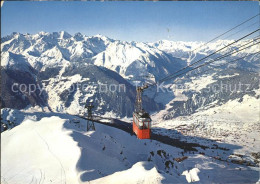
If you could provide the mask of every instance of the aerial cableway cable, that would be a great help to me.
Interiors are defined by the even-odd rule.
[[[259,21],[254,22],[253,24],[251,24],[244,28],[234,33],[223,38],[223,40],[224,40],[231,37],[232,36],[233,36],[251,27],[257,24],[259,24]]]
[[[232,52],[237,50],[235,49],[240,49],[252,43],[253,42],[254,42],[260,39],[260,36],[257,36],[255,37],[250,41],[248,43],[244,44],[241,46],[237,48],[235,48],[230,51],[224,54],[226,55],[227,54],[231,54],[229,53],[234,54]],[[213,59],[218,59],[219,57],[223,57],[221,56],[218,57]],[[234,53],[236,53],[235,51]]]
[[[226,54],[227,55],[224,55],[215,59],[200,65],[196,67],[190,69],[189,71],[185,72],[182,73],[171,77],[166,79],[166,80],[163,81],[169,80],[180,76],[184,74],[199,68],[205,66],[214,62],[220,60],[233,54],[239,52],[255,45],[259,44],[260,42],[258,42],[254,44],[244,48],[235,52]]]
[[[149,85],[147,86],[153,86],[157,84],[157,83],[161,83],[163,81],[168,80],[168,78],[170,78],[174,75],[180,72],[185,70],[185,69],[189,68],[194,65],[217,53],[220,51],[221,51],[226,48],[240,41],[245,38],[246,38],[255,33],[259,31],[260,31],[260,29],[258,29],[246,35],[241,38],[240,38],[233,42],[229,44],[214,52],[191,64],[186,66],[170,75],[163,78],[157,82]]]
[[[226,54],[210,61],[203,64],[202,64],[190,69],[190,70],[184,72],[177,75],[175,75],[163,80],[162,82],[175,78],[187,73],[199,68],[210,64],[216,61],[218,61],[235,53],[239,52],[255,45],[259,44],[260,42],[257,42],[257,43],[250,45],[244,48],[231,53]],[[153,85],[149,85],[151,86],[155,85],[154,83]]]
[[[203,73],[207,72],[208,71],[213,70],[222,66],[224,66],[230,63],[232,63],[238,61],[247,57],[248,57],[260,54],[260,51],[254,53],[252,53],[248,55],[235,59],[231,61],[227,61],[226,63],[213,67],[203,71]],[[191,75],[194,76],[201,74],[202,73],[198,73],[196,74]],[[181,79],[182,78],[177,78],[175,81],[175,82]],[[189,73],[188,71],[186,74]]]
[[[255,18],[260,15],[260,13],[256,14],[258,15],[252,16],[252,17],[237,25],[225,32],[217,36],[209,41],[205,43],[199,47],[198,47],[195,49],[191,51],[191,53],[199,49],[200,48],[201,48],[211,42],[217,39],[230,32],[234,30],[244,24]],[[225,38],[231,37],[229,36]],[[230,35],[232,36],[235,34]]]
[[[218,65],[216,66],[203,71],[204,72],[205,72],[216,69],[217,68],[223,66],[227,64],[232,63],[234,62],[245,58],[248,57],[260,54],[260,51],[256,52],[255,52],[239,58],[235,59],[231,61],[226,61],[228,62],[220,65]],[[196,73],[198,74],[194,74],[191,76],[195,76],[202,73]],[[181,79],[179,78],[176,80],[174,81],[177,81],[179,79]],[[242,47],[245,46],[244,44]],[[258,38],[259,40],[260,38],[260,37]],[[189,72],[190,71],[186,72],[189,73]]]

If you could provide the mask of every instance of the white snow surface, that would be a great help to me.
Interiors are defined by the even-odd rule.
[[[43,182],[50,183],[77,183],[76,163],[80,155],[80,150],[77,146],[77,144],[71,137],[67,136],[69,132],[62,128],[63,124],[66,120],[63,120],[57,117],[51,117],[49,118],[44,118],[37,122],[32,120],[25,120],[21,126],[14,128],[10,131],[5,132],[5,136],[1,135],[1,155],[2,159],[1,160],[2,182],[11,183],[39,183]]]
[[[190,183],[191,182],[195,182],[200,180],[198,176],[198,173],[201,171],[197,168],[194,168],[189,171],[187,170],[182,173],[182,175],[185,175],[188,182]]]
[[[196,153],[183,153],[182,149],[163,144],[159,142],[151,140],[139,140],[134,136],[115,128],[95,123],[96,131],[92,131],[86,132],[86,121],[79,118],[80,123],[73,123],[74,116],[59,113],[35,112],[28,109],[24,112],[15,110],[6,109],[2,109],[3,118],[15,116],[20,125],[1,133],[1,183],[26,183],[94,183],[152,183],[156,184],[163,183],[187,183],[196,181],[202,183],[255,183],[258,179],[259,168],[229,163],[213,159],[209,152],[205,151],[207,155],[203,155]],[[184,154],[187,158],[180,162],[174,161],[175,158],[180,158]],[[168,160],[174,164],[168,168],[165,164]],[[160,150],[165,152],[165,156],[162,152],[158,153]]]
[[[165,179],[163,175],[159,174],[155,164],[147,161],[146,158],[149,152],[155,145],[155,143],[148,143],[149,141],[141,141],[119,130],[102,125],[96,124],[96,131],[85,132],[86,122],[80,118],[81,124],[73,124],[66,118],[73,118],[64,114],[62,118],[50,113],[45,117],[41,118],[39,115],[45,116],[47,114],[36,113],[39,119],[28,117],[18,126],[1,134],[2,143],[1,148],[2,152],[1,157],[1,182],[6,183],[87,183],[89,182],[94,183],[161,183],[160,181]],[[162,147],[179,151],[178,149],[171,148],[162,145]],[[142,146],[144,142],[148,144],[145,148]],[[174,178],[174,182],[182,179]],[[27,114],[20,112],[20,116]]]

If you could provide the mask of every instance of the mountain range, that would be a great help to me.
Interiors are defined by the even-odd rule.
[[[208,44],[204,46],[204,42],[179,42],[164,40],[153,43],[131,42],[116,40],[101,35],[89,36],[78,33],[71,35],[64,31],[51,33],[41,32],[34,34],[13,33],[1,39],[1,76],[2,84],[1,107],[21,109],[33,106],[47,107],[51,111],[77,114],[85,111],[84,106],[86,101],[93,100],[95,105],[95,113],[109,116],[130,117],[134,109],[135,97],[135,85],[140,85],[145,82],[150,83],[155,82],[168,75],[204,57],[233,42],[235,40],[219,40]],[[172,80],[162,85],[172,90],[158,92],[154,87],[144,92],[144,108],[150,112],[157,112],[161,110],[165,110],[163,118],[171,118],[196,112],[200,108],[208,108],[213,105],[221,105],[232,99],[241,99],[246,94],[260,98],[255,91],[259,89],[258,73],[259,69],[259,55],[250,55],[258,50],[258,45],[251,47],[208,66],[183,76],[176,81]],[[225,92],[218,93],[214,91],[204,92],[211,86],[220,83],[234,85],[241,80],[245,83],[251,84],[249,88],[243,91]],[[18,86],[22,84],[33,84],[40,88],[30,94],[23,89],[17,92],[11,91],[13,83]],[[242,40],[216,54],[212,59],[233,50],[237,49],[252,40]],[[117,91],[100,92],[99,86],[108,86],[112,84],[116,86],[123,85],[125,92]],[[187,90],[176,90],[176,85],[188,85]],[[249,55],[249,56],[234,63],[226,63],[232,60]],[[89,90],[85,90],[77,86],[87,86]]]

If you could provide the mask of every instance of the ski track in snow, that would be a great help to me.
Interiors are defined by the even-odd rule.
[[[63,166],[61,161],[60,160],[52,151],[49,146],[49,145],[45,139],[39,134],[37,130],[35,130],[35,133],[39,136],[46,146],[47,146],[48,150],[58,162],[59,163],[62,170],[61,171],[61,184],[63,181],[63,177],[62,172],[64,175],[64,180],[65,184],[66,184],[66,175],[65,170]],[[41,178],[42,178],[42,172],[41,174]],[[41,181],[41,179],[39,180]]]

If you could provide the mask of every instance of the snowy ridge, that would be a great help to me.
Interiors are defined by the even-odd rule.
[[[15,54],[11,52],[2,52],[1,55],[1,66],[6,69],[11,70],[17,70],[25,72],[32,73],[34,72],[34,70],[28,62],[26,57],[25,57],[21,55]]]

